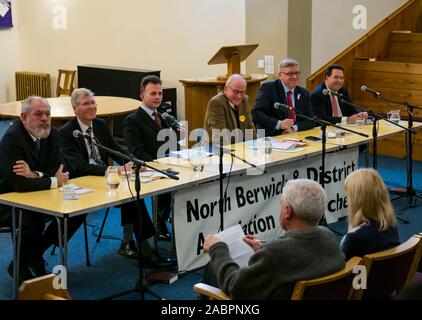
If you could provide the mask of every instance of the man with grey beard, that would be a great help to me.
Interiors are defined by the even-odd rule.
[[[51,127],[50,105],[44,98],[32,96],[27,98],[22,104],[22,110],[20,118],[8,129],[0,142],[0,194],[11,192],[24,192],[54,189],[59,187],[68,181],[69,175],[64,170],[59,151],[58,136],[57,130]],[[21,247],[20,282],[35,276],[40,276],[46,273],[43,258],[43,252],[53,244],[58,245],[57,228],[56,222],[52,221],[44,232],[46,215],[40,213],[24,210],[21,232]],[[68,230],[69,239],[78,228],[83,221],[85,215],[82,215],[69,219]],[[10,222],[11,211],[9,207],[1,206],[0,210],[1,220]],[[13,261],[8,268],[9,275],[13,273]]]

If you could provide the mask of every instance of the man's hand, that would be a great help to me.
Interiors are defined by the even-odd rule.
[[[63,164],[60,164],[60,165],[56,173],[55,172],[55,176],[57,179],[58,184],[59,188],[61,186],[69,180],[69,173],[67,172],[63,172]]]
[[[208,253],[211,246],[218,242],[222,241],[218,239],[214,234],[211,234],[206,236],[205,241],[203,247],[205,253]]]
[[[16,175],[21,176],[28,178],[38,178],[38,174],[34,172],[30,169],[28,164],[23,160],[17,160],[15,164],[12,169],[12,170]]]
[[[280,129],[284,130],[284,131],[293,130],[292,127],[294,125],[294,121],[291,119],[285,119],[281,121]],[[294,131],[290,131],[292,132]]]
[[[243,239],[245,243],[246,243],[250,246],[251,246],[254,251],[256,251],[261,248],[262,248],[262,243],[260,239],[253,235],[246,235]]]
[[[132,169],[133,165],[133,162],[131,161],[127,163],[123,166],[119,166],[118,169],[119,174],[123,173],[121,172],[126,172],[130,173]]]

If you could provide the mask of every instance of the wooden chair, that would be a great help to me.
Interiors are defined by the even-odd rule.
[[[366,299],[393,299],[395,294],[406,285],[410,285],[412,282],[421,258],[422,252],[422,235],[415,235],[402,244],[390,249],[375,253],[363,256],[363,264],[366,268],[367,276],[367,288],[354,291],[352,298],[353,300]]]
[[[198,283],[193,286],[194,291],[195,291],[210,298],[212,300],[231,300],[231,298],[227,295],[220,289],[204,283]]]
[[[19,289],[18,298],[20,300],[70,300],[72,299],[69,293],[66,289],[55,289],[53,286],[53,281],[56,276],[55,274],[48,274],[43,276],[36,278],[24,281]]]
[[[76,72],[75,70],[67,70],[59,69],[58,71],[58,75],[56,93],[57,97],[64,96],[70,96],[72,92],[75,88],[74,83]],[[62,82],[62,78],[63,76],[63,80]]]
[[[343,269],[333,274],[318,278],[309,280],[297,281],[293,290],[291,300],[350,300],[353,292],[353,280],[355,276],[353,272],[354,268],[361,263],[362,259],[359,257],[353,257],[348,261]]]
[[[291,298],[293,300],[318,300],[327,299],[348,300],[351,298],[353,291],[352,285],[354,276],[353,271],[354,267],[360,264],[362,259],[358,257],[354,257],[348,261],[343,269],[330,275],[310,280],[297,281],[293,290]],[[194,285],[193,290],[214,300],[228,300],[232,299],[221,290],[208,284],[200,283]]]

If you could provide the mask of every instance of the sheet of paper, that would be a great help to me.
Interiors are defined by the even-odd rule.
[[[216,237],[227,244],[229,249],[230,254],[234,261],[241,267],[246,267],[250,258],[254,252],[252,248],[247,244],[243,240],[244,235],[241,225],[237,224],[227,229],[217,234],[216,233]]]

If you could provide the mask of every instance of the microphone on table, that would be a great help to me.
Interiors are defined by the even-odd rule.
[[[364,92],[368,92],[372,94],[373,94],[374,97],[377,98],[382,94],[370,88],[365,85],[362,85],[361,87],[361,91]]]

